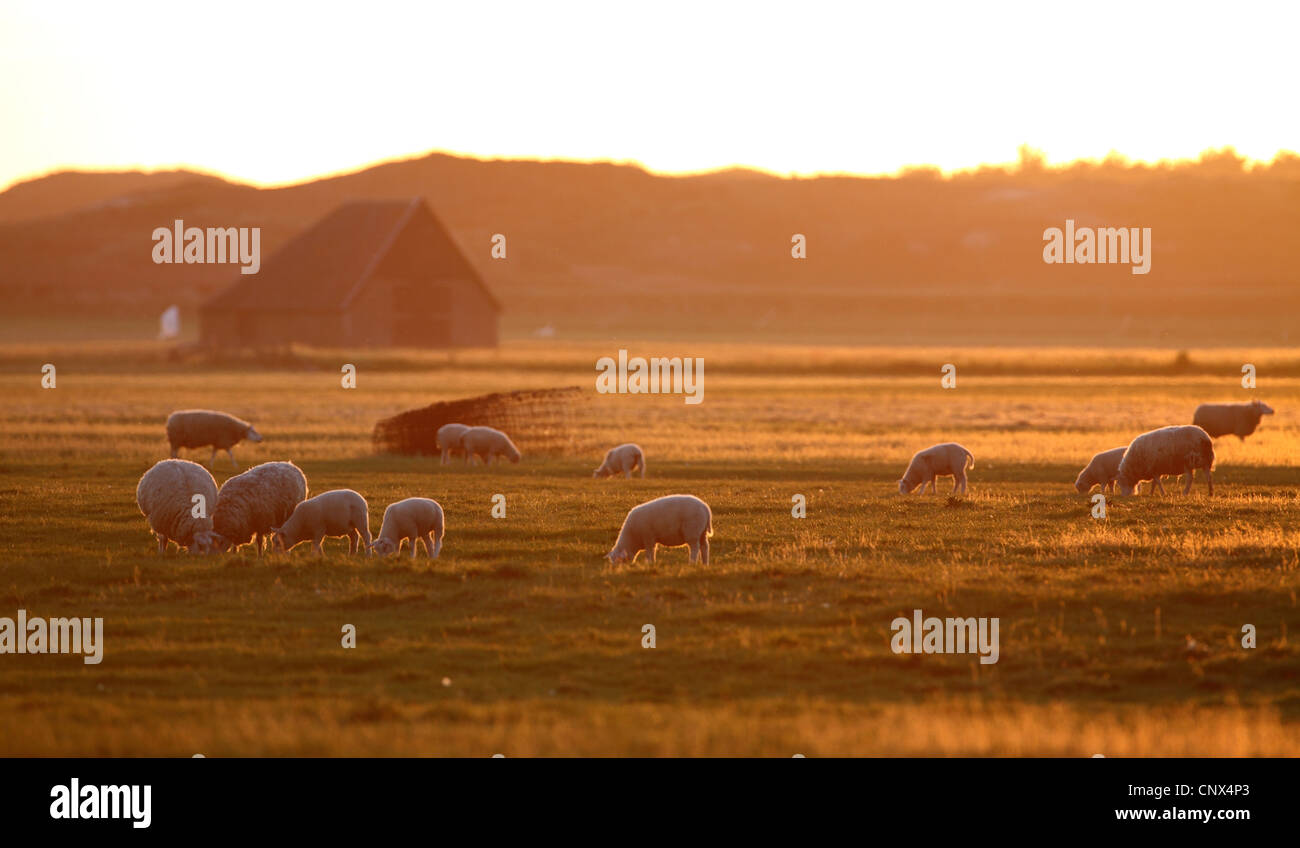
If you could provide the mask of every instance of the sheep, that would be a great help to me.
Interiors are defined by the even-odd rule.
[[[214,467],[216,453],[219,449],[226,451],[234,467],[239,467],[233,455],[232,447],[247,438],[251,442],[262,442],[262,437],[250,423],[225,413],[208,410],[181,410],[171,413],[166,422],[166,430],[171,449],[171,458],[177,458],[179,448],[196,448],[211,446],[212,451],[208,464]]]
[[[1122,446],[1096,454],[1076,478],[1075,487],[1080,494],[1087,494],[1095,485],[1101,485],[1103,493],[1113,490],[1119,465],[1127,446]]]
[[[920,494],[924,494],[926,485],[930,486],[933,491],[937,493],[936,476],[950,476],[954,477],[953,494],[960,489],[963,495],[967,490],[966,468],[974,468],[974,457],[968,450],[956,443],[942,443],[917,452],[912,458],[903,476],[898,482],[899,494],[907,494],[921,484]]]
[[[209,511],[215,507],[218,497],[217,485],[210,472],[200,464],[180,459],[166,459],[158,462],[143,474],[138,483],[136,494],[137,503],[157,538],[159,555],[165,553],[169,540],[191,553],[207,554],[216,550],[212,517]],[[195,502],[195,495],[203,496],[201,502]]]
[[[610,449],[606,454],[602,464],[593,472],[593,477],[598,478],[613,476],[621,472],[630,480],[633,470],[639,467],[641,479],[645,479],[646,467],[644,453],[638,445],[631,443],[626,443]]]
[[[448,464],[453,453],[464,451],[461,439],[464,433],[470,428],[466,425],[458,423],[448,423],[438,429],[436,442],[441,452],[441,464]]]
[[[429,558],[437,559],[441,549],[445,526],[443,509],[435,500],[425,498],[411,497],[391,504],[385,509],[380,531],[371,547],[371,551],[382,556],[399,552],[403,541],[410,539],[411,559],[415,560],[417,553],[417,540],[423,540]]]
[[[655,562],[657,545],[670,547],[689,546],[689,562],[701,561],[706,566],[709,561],[709,539],[713,534],[711,510],[705,502],[695,496],[678,494],[665,496],[640,504],[629,511],[623,523],[615,545],[606,555],[611,564],[634,562],[641,551],[646,550],[650,564]]]
[[[311,540],[313,548],[317,554],[323,556],[322,540],[326,537],[347,536],[349,545],[349,554],[361,554],[363,538],[365,551],[369,553],[372,540],[369,528],[368,505],[363,496],[351,489],[340,489],[325,492],[298,503],[289,517],[282,524],[271,528],[273,549],[286,553],[303,541]]]
[[[258,555],[262,554],[264,538],[270,535],[273,527],[281,525],[292,513],[297,504],[306,499],[308,492],[307,481],[302,471],[291,462],[269,462],[261,464],[226,480],[219,491],[213,516],[214,530],[218,537],[218,545],[221,550],[235,549],[256,539]]]
[[[1254,400],[1249,403],[1227,404],[1200,404],[1194,412],[1193,424],[1203,429],[1213,438],[1231,434],[1235,435],[1241,440],[1256,431],[1262,416],[1274,414],[1274,410],[1259,400]]]
[[[522,454],[505,433],[490,427],[477,426],[468,428],[462,435],[461,444],[465,454],[465,461],[468,465],[473,457],[483,458],[485,464],[490,464],[494,458],[505,456],[513,463],[519,463]]]
[[[1187,475],[1183,493],[1188,494],[1192,486],[1195,469],[1204,469],[1209,493],[1213,495],[1212,469],[1214,464],[1213,441],[1205,430],[1196,425],[1167,426],[1136,437],[1126,450],[1117,472],[1117,485],[1122,495],[1132,495],[1141,480],[1159,480],[1160,475]]]

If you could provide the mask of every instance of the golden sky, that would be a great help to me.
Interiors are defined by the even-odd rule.
[[[1230,145],[1249,158],[1268,160],[1280,149],[1300,149],[1296,47],[1300,2],[872,3],[555,2],[173,3],[0,0],[0,186],[54,169],[192,167],[260,184],[292,182],[436,149],[482,156],[637,161],[656,171],[679,172],[743,165],[784,173],[889,173],[909,164],[934,164],[948,170],[1013,160],[1022,142],[1045,151],[1050,162],[1102,157],[1113,149],[1135,159],[1193,158],[1205,149]]]

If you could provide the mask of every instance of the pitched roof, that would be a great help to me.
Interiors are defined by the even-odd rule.
[[[421,198],[396,201],[354,201],[340,206],[307,230],[295,236],[262,263],[259,273],[239,276],[231,286],[215,295],[204,304],[205,309],[300,309],[310,308],[338,309],[347,307],[388,253],[411,221],[419,214],[427,215],[452,252],[459,254],[458,247]],[[496,306],[500,306],[470,263],[461,256],[463,266]]]

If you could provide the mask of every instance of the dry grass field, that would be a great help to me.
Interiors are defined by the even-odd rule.
[[[522,341],[482,353],[349,355],[310,350],[218,361],[171,356],[154,344],[72,343],[0,347],[0,616],[103,616],[106,640],[102,665],[56,654],[0,658],[0,755],[703,755],[962,754],[985,755],[1300,754],[1300,352],[1100,350],[892,350],[622,344],[634,354],[705,356],[705,402],[595,394],[593,361],[618,347]],[[304,468],[313,492],[351,486],[369,498],[373,531],[387,502],[417,494],[441,501],[449,524],[441,559],[348,558],[343,540],[327,542],[323,561],[303,546],[287,556],[159,556],[133,498],[138,476],[167,452],[162,423],[170,410],[215,407],[253,420],[266,441],[235,448],[241,465],[288,458]],[[369,437],[375,420],[435,401],[502,390],[580,384],[587,393],[571,453],[489,468],[440,467],[434,458],[375,455]],[[1246,442],[1220,438],[1213,499],[1199,479],[1192,494],[1115,499],[1100,522],[1070,484],[1091,455],[1159,425],[1189,422],[1196,403],[1255,397],[1278,409]],[[659,563],[611,567],[602,559],[631,505],[668,492],[693,492],[713,505],[713,562],[689,566],[684,549],[661,552]],[[919,607],[926,615],[1000,617],[1000,662],[982,666],[974,655],[893,655],[889,622]],[[949,439],[976,454],[968,498],[898,496],[895,482],[913,451]],[[649,456],[649,479],[591,480],[605,447],[637,440]],[[1260,369],[1255,395],[1239,387],[1242,361]],[[357,364],[358,388],[340,388],[339,365]],[[958,365],[957,389],[939,388],[940,365]],[[40,388],[40,366],[57,365],[57,389]],[[357,626],[357,648],[340,647],[342,625]],[[505,493],[507,517],[492,519],[490,498]],[[1257,626],[1258,647],[1241,647],[1242,625]],[[807,518],[791,517],[792,495],[807,496]],[[656,626],[657,648],[641,648],[643,624]],[[226,457],[217,458],[218,483],[232,474]]]

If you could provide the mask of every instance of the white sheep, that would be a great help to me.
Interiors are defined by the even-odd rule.
[[[1212,470],[1214,463],[1213,439],[1201,428],[1193,424],[1160,428],[1140,435],[1126,449],[1117,473],[1117,485],[1122,495],[1133,495],[1141,480],[1158,480],[1161,475],[1176,475],[1187,473],[1184,494],[1190,493],[1195,469],[1205,470],[1209,493],[1213,494]]]
[[[417,554],[417,540],[423,540],[428,556],[434,559],[439,557],[445,528],[443,511],[440,505],[432,499],[412,497],[391,504],[385,509],[380,531],[371,547],[372,551],[383,556],[399,552],[404,539],[410,541],[411,559],[415,559]]]
[[[622,472],[626,478],[631,478],[633,470],[640,468],[640,475],[644,480],[646,471],[646,464],[644,454],[641,448],[633,443],[626,443],[610,449],[606,454],[602,463],[593,473],[593,477],[598,478],[609,477]]]
[[[368,553],[372,542],[369,526],[368,505],[363,496],[351,489],[341,489],[324,492],[298,503],[289,518],[280,525],[271,528],[273,549],[286,553],[302,542],[310,540],[317,555],[323,555],[322,541],[326,537],[348,537],[349,554],[361,553],[363,549]]]
[[[1201,404],[1195,409],[1193,424],[1203,429],[1213,438],[1229,434],[1236,435],[1241,440],[1256,431],[1262,416],[1274,414],[1274,410],[1259,400],[1254,400],[1249,403],[1225,404]]]
[[[166,459],[158,462],[143,474],[138,483],[136,493],[137,503],[157,538],[159,555],[165,552],[170,540],[191,553],[207,554],[216,550],[211,511],[217,505],[218,493],[215,481],[207,469],[194,462],[178,459]]]
[[[479,457],[488,465],[495,457],[499,462],[500,456],[505,456],[513,463],[519,463],[522,454],[505,433],[490,427],[476,426],[467,429],[461,436],[461,444],[465,452],[465,461],[468,465],[473,457]]]
[[[262,554],[264,538],[271,534],[272,528],[280,525],[289,518],[297,504],[306,499],[308,492],[307,481],[302,471],[291,462],[268,462],[256,466],[225,481],[218,493],[217,504],[213,516],[214,529],[221,550],[235,549],[256,539],[258,555]]]
[[[251,442],[262,442],[262,437],[250,423],[225,413],[208,410],[180,410],[172,413],[167,419],[166,430],[172,458],[177,458],[179,448],[195,448],[211,446],[212,450],[208,465],[214,465],[217,450],[225,450],[235,468],[239,467],[233,455],[232,447],[247,438]]]
[[[458,423],[448,423],[438,429],[436,442],[441,452],[441,464],[448,464],[453,453],[463,452],[464,448],[461,442],[463,434],[470,428],[466,425]]]
[[[709,539],[713,534],[711,511],[707,504],[696,496],[678,494],[661,497],[641,504],[631,509],[625,518],[615,545],[605,556],[612,564],[634,561],[642,550],[647,552],[649,562],[655,563],[657,545],[671,547],[688,546],[690,563],[700,561],[707,566],[709,559]]]
[[[913,456],[903,476],[898,483],[900,494],[907,494],[921,484],[920,494],[924,494],[926,485],[930,486],[933,491],[937,493],[936,476],[950,476],[954,477],[953,493],[957,492],[959,488],[964,495],[967,490],[967,480],[966,469],[974,467],[974,457],[968,450],[956,443],[941,443],[918,452]]]
[[[1113,490],[1120,463],[1127,446],[1122,446],[1096,454],[1076,478],[1075,485],[1076,490],[1080,493],[1086,494],[1095,486],[1100,485],[1103,493]]]

